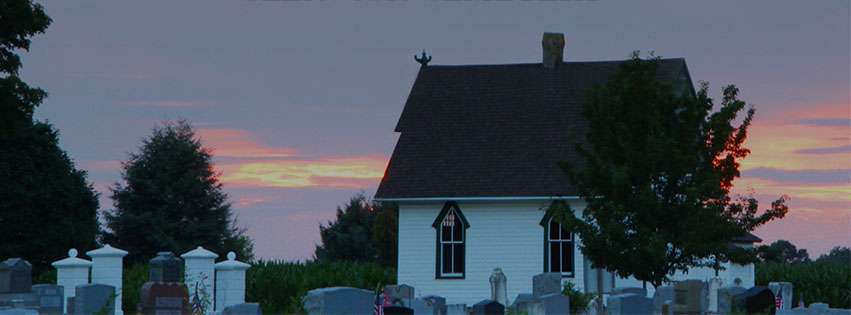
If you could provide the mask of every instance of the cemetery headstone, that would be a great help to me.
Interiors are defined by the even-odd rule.
[[[445,298],[438,296],[431,295],[423,297],[413,299],[412,307],[415,314],[424,315],[422,314],[431,315],[444,315],[446,312],[446,302]]]
[[[304,299],[303,305],[308,314],[365,314],[373,312],[375,298],[375,294],[370,291],[361,289],[346,287],[331,287],[329,288],[321,288],[308,291]]]
[[[156,257],[149,261],[149,281],[158,282],[179,282],[183,274],[183,262],[171,252],[159,252]]]
[[[387,285],[384,289],[384,293],[390,297],[391,302],[395,305],[407,306],[411,306],[412,301],[414,297],[414,287],[407,285],[403,284],[401,285]]]
[[[474,304],[470,313],[472,315],[504,315],[505,311],[504,305],[503,305],[496,301],[487,299]]]
[[[587,315],[598,315],[602,314],[600,311],[601,306],[598,297],[594,297],[587,305],[585,310]]]
[[[813,303],[809,305],[808,310],[813,314],[825,313],[825,312],[829,311],[829,305],[825,303],[819,303],[821,302],[817,303]]]
[[[394,305],[395,306],[387,306],[383,308],[384,314],[387,315],[413,315],[415,311],[411,308],[406,307],[402,306],[398,306]]]
[[[538,299],[543,308],[544,314],[569,314],[570,310],[570,300],[568,296],[565,296],[559,293],[554,294],[550,294],[539,297]]]
[[[491,293],[491,299],[496,301],[506,306],[508,302],[507,291],[507,277],[503,272],[501,268],[495,268],[489,278]]]
[[[26,293],[4,293],[0,294],[0,307],[9,308],[37,308],[39,303],[38,296],[30,292]]]
[[[651,314],[653,311],[653,303],[652,299],[633,293],[627,293],[625,294],[621,294],[610,296],[607,301],[608,303],[608,314],[613,315],[636,314]]]
[[[64,314],[75,314],[75,310],[74,307],[76,298],[73,296],[71,297],[66,298],[66,313]]]
[[[653,309],[655,314],[663,313],[662,308],[667,301],[669,305],[670,312],[673,312],[672,308],[674,296],[674,290],[673,286],[665,285],[656,289],[654,293],[653,302],[654,307]]]
[[[635,287],[617,287],[612,289],[612,291],[611,295],[626,294],[636,294],[642,296],[647,296],[647,291],[645,288]]]
[[[674,314],[703,314],[706,308],[706,286],[704,282],[699,280],[686,280],[674,282],[674,291],[673,310]]]
[[[556,293],[560,293],[562,290],[561,277],[562,277],[560,273],[549,273],[543,273],[533,276],[533,296],[537,297],[548,294]]]
[[[519,313],[522,310],[527,310],[528,304],[535,300],[534,295],[526,293],[522,293],[517,295],[512,304],[510,308]]]
[[[89,283],[89,274],[92,262],[78,257],[78,251],[72,247],[68,252],[68,257],[54,262],[51,265],[56,268],[56,284],[64,287],[64,296],[66,302],[68,298],[74,297],[76,286]],[[65,314],[74,314],[68,308],[70,304],[65,302]]]
[[[64,311],[64,287],[52,284],[39,284],[32,286],[32,293],[38,296],[39,302],[38,309],[40,314],[48,314],[52,315],[56,314],[61,315]]]
[[[447,310],[446,314],[449,315],[468,315],[467,308],[466,304],[451,304],[447,305]]]
[[[259,303],[242,303],[240,304],[232,305],[227,307],[223,310],[222,315],[262,315]]]
[[[189,304],[188,291],[185,285],[179,282],[152,282],[148,281],[142,286],[138,308],[142,314],[149,315],[177,315],[189,313]]]
[[[0,264],[0,293],[28,293],[31,291],[32,281],[31,275],[32,265],[27,261],[20,258],[10,258],[1,263]]]
[[[666,300],[661,306],[661,308],[659,314],[664,315],[673,315],[673,302],[670,300]]]
[[[724,287],[718,290],[718,295],[717,314],[729,314],[732,312],[734,301],[735,296],[742,293],[746,291],[743,287],[735,286],[730,287]]]
[[[707,297],[708,302],[707,311],[713,313],[718,313],[718,291],[721,287],[722,283],[722,279],[717,277],[709,279],[708,286],[708,299]]]
[[[101,284],[88,284],[77,286],[73,304],[73,308],[74,314],[81,315],[85,314],[88,315],[105,311],[107,315],[113,315],[115,311],[114,306],[114,300],[116,295],[115,288],[112,286]]]
[[[756,313],[767,314],[774,314],[776,310],[774,295],[767,287],[757,286],[747,290],[744,292],[735,296],[732,311],[734,313],[741,313],[752,314]]]
[[[8,309],[0,309],[0,315],[39,315],[39,313],[36,309],[26,308],[10,308]]]
[[[775,302],[777,310],[791,310],[793,301],[793,284],[789,282],[770,282],[768,287],[772,292],[775,296]]]

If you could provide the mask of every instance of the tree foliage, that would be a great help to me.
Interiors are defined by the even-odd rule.
[[[397,209],[396,205],[385,205],[369,202],[363,193],[353,196],[343,208],[337,207],[336,220],[320,227],[320,232],[322,243],[315,248],[315,259],[322,262],[335,261],[375,262],[384,266],[395,267],[396,261]]]
[[[794,263],[810,261],[809,255],[806,249],[799,249],[789,241],[785,240],[778,240],[768,245],[764,245],[757,247],[756,254],[759,259],[764,262]]]
[[[180,254],[201,245],[219,254],[234,250],[240,259],[249,260],[253,258],[253,243],[236,224],[228,200],[212,164],[210,149],[203,147],[189,123],[183,120],[173,123],[167,123],[153,130],[153,135],[143,141],[138,153],[131,154],[129,160],[123,163],[122,183],[116,183],[111,190],[115,208],[113,212],[106,214],[106,221],[110,230],[104,234],[104,241],[131,252],[127,259],[131,262],[141,262],[152,257],[159,251],[170,251]]]
[[[59,146],[58,131],[48,123],[33,121],[33,112],[47,95],[43,90],[29,86],[19,78],[18,71],[22,66],[17,50],[29,50],[32,36],[43,33],[51,22],[41,6],[28,0],[10,0],[0,2],[0,86],[0,232],[4,241],[0,243],[0,257],[23,257],[32,263],[36,274],[48,269],[51,262],[67,255],[68,248],[74,248],[83,251],[95,248],[99,228],[97,217],[98,200],[96,192],[86,179],[86,172],[77,169],[72,160]]]
[[[631,276],[659,287],[675,271],[687,271],[690,267],[710,265],[727,260],[741,261],[747,256],[729,244],[731,240],[787,213],[786,196],[779,197],[766,211],[758,211],[757,199],[749,196],[731,197],[732,181],[739,177],[739,161],[751,152],[743,145],[754,114],[752,107],[739,117],[746,105],[738,96],[739,89],[732,85],[725,87],[718,111],[713,111],[714,100],[708,96],[708,84],[702,83],[696,95],[690,87],[675,91],[673,84],[659,81],[655,77],[660,58],[641,59],[636,52],[606,84],[592,90],[583,108],[589,125],[586,144],[576,144],[578,153],[586,160],[584,166],[564,163],[563,167],[587,205],[578,219],[566,203],[555,203],[556,218],[575,231],[582,239],[582,250],[595,267],[602,267],[624,277]],[[735,127],[736,118],[741,118],[741,123]]]
[[[830,252],[821,256],[817,260],[817,262],[834,263],[845,266],[851,269],[851,248],[839,246],[835,246],[837,247],[832,248]]]

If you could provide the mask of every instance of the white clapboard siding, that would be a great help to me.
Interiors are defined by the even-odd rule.
[[[513,301],[518,293],[532,293],[532,276],[543,272],[543,227],[539,224],[549,202],[529,202],[471,203],[459,202],[459,208],[470,224],[466,234],[466,274],[464,279],[435,279],[436,232],[432,224],[442,208],[443,203],[413,204],[401,204],[399,209],[398,270],[398,283],[415,286],[416,296],[437,295],[447,297],[447,303],[461,303],[472,304],[490,297],[489,277],[495,267],[501,267],[506,276],[509,301]],[[575,277],[566,279],[575,282],[581,290],[583,285],[583,261],[577,245],[574,250]],[[572,201],[573,209],[582,209],[581,202]]]

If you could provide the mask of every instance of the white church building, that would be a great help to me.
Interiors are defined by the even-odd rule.
[[[564,161],[581,162],[572,144],[584,141],[585,122],[581,110],[584,94],[594,85],[605,83],[624,61],[563,62],[564,38],[559,34],[547,34],[543,43],[542,63],[479,65],[430,65],[424,60],[413,86],[395,130],[400,135],[387,169],[375,196],[375,201],[394,202],[399,205],[398,246],[398,283],[414,286],[418,295],[439,295],[447,298],[447,303],[474,303],[490,297],[489,277],[495,267],[501,268],[507,278],[508,297],[512,301],[519,293],[532,293],[532,276],[544,272],[557,272],[581,290],[596,292],[597,270],[592,270],[580,251],[581,240],[549,219],[545,211],[554,200],[569,202],[572,209],[584,209],[584,203],[557,163]],[[684,59],[662,59],[657,77],[693,94],[693,85]],[[719,276],[727,283],[741,282],[744,287],[754,286],[754,265],[725,265]],[[605,273],[604,291],[613,287],[642,287],[643,283],[634,279],[623,279]],[[673,279],[708,279],[715,276],[715,270],[698,267],[686,275],[676,274]],[[762,240],[752,234],[730,242],[747,248]],[[647,285],[649,294],[653,294],[651,285]]]

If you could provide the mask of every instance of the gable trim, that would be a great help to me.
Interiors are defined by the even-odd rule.
[[[525,201],[548,200],[577,200],[581,198],[578,196],[513,196],[515,197],[507,196],[496,196],[492,197],[425,197],[403,198],[374,198],[375,201],[384,202],[395,202],[418,201]]]

